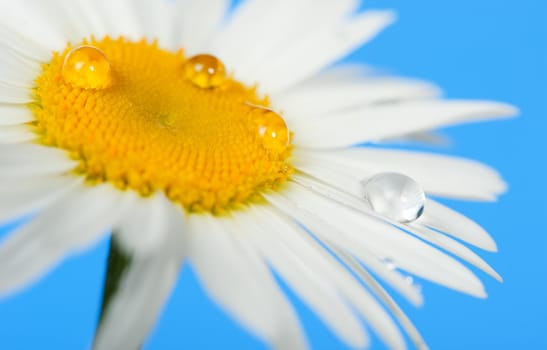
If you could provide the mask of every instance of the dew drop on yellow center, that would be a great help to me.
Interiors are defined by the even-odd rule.
[[[292,168],[289,162],[291,135],[283,118],[277,113],[271,110],[267,98],[258,95],[255,88],[243,85],[229,76],[222,62],[216,57],[204,54],[186,58],[182,51],[176,52],[167,51],[145,41],[133,42],[122,39],[107,39],[84,41],[81,46],[66,48],[64,52],[54,54],[35,81],[35,102],[31,104],[41,143],[67,150],[80,164],[77,171],[91,183],[110,182],[125,190],[133,189],[144,196],[162,190],[172,201],[180,203],[187,211],[206,211],[221,213],[261,199],[260,192],[269,189],[278,189],[291,174]]]

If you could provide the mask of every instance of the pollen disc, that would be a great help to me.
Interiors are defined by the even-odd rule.
[[[214,84],[196,84],[195,76],[202,78],[203,70],[193,75],[188,73],[189,59],[194,67],[203,68],[196,64],[196,58],[185,57],[183,51],[175,52],[166,51],[147,41],[134,42],[106,37],[101,40],[84,40],[79,47],[67,46],[64,52],[55,53],[35,81],[34,102],[30,106],[36,118],[35,122],[42,144],[68,150],[73,158],[79,161],[78,173],[86,177],[89,183],[111,182],[121,189],[134,190],[145,196],[163,190],[172,201],[180,203],[187,211],[207,211],[219,213],[260,198],[260,192],[266,189],[276,189],[289,177],[293,169],[288,160],[291,151],[290,134],[281,116],[271,110],[267,97],[258,96],[256,89],[244,85],[218,69],[213,72]],[[224,68],[222,62],[209,54],[207,64]],[[264,115],[263,108],[274,114]]]

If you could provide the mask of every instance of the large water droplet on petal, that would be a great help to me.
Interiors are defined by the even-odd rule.
[[[375,175],[363,183],[363,193],[365,198],[376,212],[385,216],[390,219],[400,222],[411,222],[417,219],[423,213],[425,201],[425,193],[419,184],[411,178],[405,175],[398,173],[387,172]]]
[[[103,89],[109,87],[112,81],[112,76],[111,65],[103,51],[95,47],[84,45],[71,50],[65,57],[62,69],[62,77],[68,84],[85,89]]]
[[[190,58],[183,64],[183,71],[184,77],[197,86],[201,88],[213,88],[218,87],[224,83],[226,79],[226,72],[225,67],[221,60],[214,56],[206,54],[200,54]]]
[[[256,129],[255,129],[265,148],[274,153],[279,154],[283,153],[288,148],[290,141],[290,133],[285,121],[281,116],[270,109],[258,106],[253,106],[249,116]]]

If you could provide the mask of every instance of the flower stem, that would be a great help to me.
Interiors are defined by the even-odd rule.
[[[96,335],[101,326],[109,306],[119,289],[121,282],[125,275],[132,261],[132,256],[123,251],[119,244],[114,237],[115,236],[114,231],[110,243],[110,244],[106,269],[100,313],[96,331]]]

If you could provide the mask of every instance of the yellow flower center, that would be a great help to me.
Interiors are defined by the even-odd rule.
[[[35,103],[31,104],[41,143],[65,149],[80,163],[78,173],[85,176],[90,183],[110,182],[122,189],[132,189],[145,196],[160,190],[189,211],[206,211],[221,213],[251,201],[259,200],[261,191],[279,187],[290,175],[293,169],[287,160],[290,153],[290,134],[283,118],[270,109],[267,97],[258,96],[255,88],[245,86],[227,75],[223,63],[214,56],[200,55],[188,58],[180,51],[176,53],[167,51],[145,41],[131,42],[122,38],[115,40],[107,37],[100,41],[92,39],[75,48],[67,47],[63,53],[56,53],[35,81]]]

